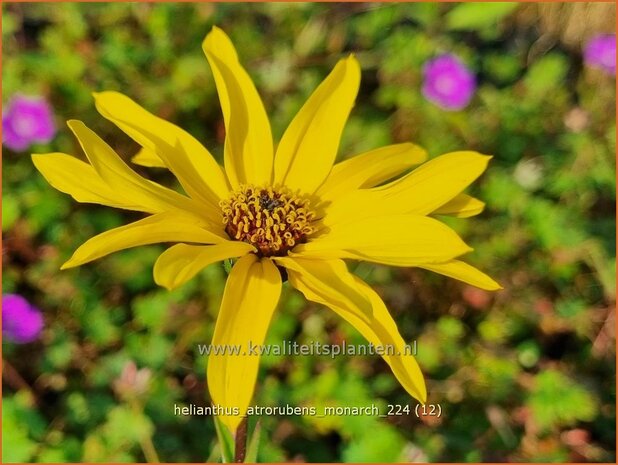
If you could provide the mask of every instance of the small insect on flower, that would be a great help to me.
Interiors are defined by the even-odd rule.
[[[472,250],[454,231],[436,218],[441,214],[465,218],[482,212],[484,203],[462,192],[485,171],[490,157],[471,151],[457,151],[427,161],[426,151],[408,142],[369,151],[335,164],[340,138],[360,85],[360,66],[353,54],[340,60],[294,118],[275,149],[265,108],[229,37],[216,26],[207,36],[202,46],[212,69],[221,104],[226,131],[223,169],[198,141],[182,129],[148,112],[128,97],[114,91],[94,94],[98,111],[144,148],[133,161],[148,166],[166,166],[178,179],[187,196],[140,177],[105,142],[78,120],[69,122],[90,163],[62,153],[33,155],[34,164],[51,185],[81,201],[148,213],[146,218],[95,236],[80,246],[62,268],[75,267],[120,250],[146,244],[169,242],[177,243],[163,252],[154,265],[154,281],[169,290],[184,284],[210,263],[237,258],[228,276],[212,342],[215,346],[259,346],[263,342],[281,294],[283,272],[287,274],[290,284],[310,300],[328,307],[350,323],[373,345],[396,347],[383,356],[402,386],[414,397],[424,403],[427,395],[424,379],[416,360],[408,351],[394,321],[379,295],[359,278],[348,271],[343,258],[406,267],[421,267],[491,291],[501,287],[488,276],[458,258]],[[248,410],[258,375],[259,355],[210,354],[206,379],[213,403],[240,414],[220,418],[233,433]],[[421,164],[418,168],[402,176],[411,167]]]
[[[269,197],[267,192],[263,190],[260,194],[259,198],[260,206],[262,209],[266,210],[271,213],[278,207],[282,206],[284,203],[277,198],[273,199],[274,198]]]

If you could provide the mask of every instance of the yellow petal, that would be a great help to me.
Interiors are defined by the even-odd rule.
[[[131,160],[133,163],[141,166],[150,167],[166,168],[167,167],[161,158],[157,155],[155,151],[145,148],[141,148],[137,154],[133,156]]]
[[[365,218],[357,221],[334,225],[320,237],[311,239],[306,243],[293,248],[292,255],[302,257],[333,258],[347,258],[375,262],[397,266],[415,266],[416,264],[444,262],[472,250],[459,237],[454,231],[442,223],[432,218],[413,215],[393,215],[389,216]]]
[[[281,274],[269,258],[258,259],[254,254],[243,256],[234,266],[227,281],[212,341],[213,347],[231,347],[237,345],[244,352],[239,355],[210,353],[207,370],[207,381],[213,404],[229,409],[237,408],[239,415],[224,415],[219,418],[234,434],[251,401],[258,374],[259,354],[249,354],[249,347],[262,345],[281,292]]]
[[[162,119],[150,113],[128,97],[117,92],[108,91],[94,94],[96,108],[102,116],[111,121],[140,145],[156,153],[176,176],[186,192],[193,198],[201,200],[217,208],[220,199],[229,197],[229,189],[224,173],[207,149],[191,135],[177,126]]]
[[[65,269],[78,266],[117,251],[137,246],[165,242],[179,242],[216,243],[225,241],[224,238],[206,229],[199,219],[176,213],[165,212],[156,214],[130,224],[110,230],[93,237],[79,247],[68,261],[60,269]]]
[[[419,267],[425,269],[436,272],[486,290],[498,290],[503,288],[495,281],[490,277],[474,267],[464,262],[456,260],[453,260],[445,263],[420,265]]]
[[[485,203],[476,198],[473,197],[466,194],[460,194],[431,213],[437,214],[454,216],[458,218],[468,218],[480,214],[483,210],[485,206]]]
[[[454,198],[484,172],[491,157],[468,151],[461,151],[443,155],[429,161],[403,177],[386,185],[370,189],[362,189],[350,192],[339,199],[334,200],[325,212],[324,224],[328,225],[354,218],[368,217],[377,215],[411,213],[425,215],[436,210]]]
[[[305,193],[313,193],[324,182],[332,167],[338,151],[341,135],[357,94],[360,81],[360,67],[355,57],[351,56],[339,61],[330,74],[313,93],[286,130],[277,149],[275,160],[275,183],[281,183],[293,190],[297,189]]]
[[[168,249],[160,255],[155,264],[153,270],[155,282],[161,286],[171,290],[187,282],[208,265],[226,259],[242,256],[256,250],[249,244],[244,242],[227,240],[213,245],[202,246],[196,245],[178,244]]]
[[[273,145],[270,125],[264,106],[250,77],[240,63],[235,49],[228,36],[220,28],[214,27],[201,44],[212,69],[223,113],[226,130],[226,138],[224,152],[226,173],[233,189],[244,183],[261,184],[270,184],[272,179],[273,153]]]
[[[79,202],[88,203],[93,203],[137,211],[152,212],[151,208],[135,203],[121,192],[112,189],[101,179],[92,166],[72,156],[61,153],[50,153],[46,154],[32,154],[32,159],[35,166],[51,186],[60,191],[70,195]]]
[[[405,343],[385,305],[377,293],[359,278],[349,273],[344,262],[340,260],[314,260],[286,257],[276,257],[276,261],[287,268],[290,282],[294,287],[304,294],[307,299],[321,304],[330,308],[351,324],[372,344],[383,348],[385,354],[383,358],[388,363],[397,379],[407,392],[422,403],[426,402],[427,393],[423,376],[417,363],[410,350],[405,348]]]
[[[349,191],[360,188],[371,188],[393,178],[412,166],[422,163],[427,159],[427,151],[411,143],[401,143],[380,148],[354,156],[335,165],[325,181],[315,193],[322,200],[332,200],[337,198]]]
[[[80,121],[70,120],[68,125],[78,139],[92,166],[101,179],[113,190],[119,192],[139,205],[143,205],[151,212],[173,211],[182,210],[202,215],[213,224],[221,223],[221,214],[219,209],[198,206],[196,202],[172,190],[141,177],[135,172],[98,136]]]

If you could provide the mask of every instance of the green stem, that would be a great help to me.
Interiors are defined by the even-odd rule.
[[[141,436],[139,440],[140,446],[144,455],[146,459],[147,463],[160,463],[160,460],[150,434]],[[134,398],[128,399],[129,404],[133,410],[137,415],[144,415],[144,408],[142,403],[138,399]]]
[[[233,451],[234,445],[232,436],[226,426],[224,426],[218,417],[214,416],[213,418],[217,435],[218,441],[219,449],[223,463],[229,463],[233,462]]]
[[[159,458],[153,443],[150,436],[145,436],[140,439],[140,444],[145,457],[148,463],[160,463]]]

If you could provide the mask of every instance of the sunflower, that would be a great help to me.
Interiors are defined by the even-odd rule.
[[[488,290],[501,288],[494,280],[457,258],[473,250],[451,229],[433,215],[468,217],[482,212],[484,203],[461,192],[484,171],[491,157],[470,151],[451,152],[429,161],[424,150],[408,142],[382,147],[334,164],[342,131],[358,93],[361,66],[353,55],[340,60],[295,116],[275,149],[265,108],[229,37],[215,26],[202,44],[213,73],[222,108],[226,133],[223,170],[206,148],[184,130],[152,114],[127,97],[117,92],[94,93],[96,110],[143,147],[133,161],[141,165],[166,167],[176,176],[186,194],[182,194],[139,176],[98,136],[78,120],[67,122],[86,154],[89,164],[64,153],[33,154],[33,163],[52,186],[79,201],[148,213],[144,219],[101,233],[81,245],[61,269],[75,267],[126,248],[157,243],[176,243],[161,254],[154,265],[154,281],[169,290],[182,285],[211,263],[227,259],[236,259],[228,277],[213,337],[212,345],[261,346],[278,302],[284,277],[309,300],[330,308],[357,329],[372,345],[397,348],[382,356],[409,394],[424,404],[427,395],[423,376],[415,359],[404,350],[404,341],[380,296],[368,285],[348,270],[343,259],[360,260],[396,266],[424,268]],[[222,416],[221,420],[233,433],[247,412],[257,379],[259,355],[210,354],[206,378],[213,403],[226,409],[237,408],[239,414]]]

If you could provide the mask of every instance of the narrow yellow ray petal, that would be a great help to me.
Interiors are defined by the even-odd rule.
[[[132,163],[142,166],[146,167],[150,167],[165,168],[167,167],[162,159],[157,155],[155,151],[145,148],[141,148],[138,153],[131,158]]]
[[[422,163],[427,159],[427,151],[411,143],[403,143],[386,146],[354,156],[335,165],[325,181],[315,193],[322,200],[333,200],[350,191],[360,188],[371,188],[393,178],[412,166]]]
[[[353,326],[372,344],[383,348],[384,352],[383,358],[391,368],[395,376],[408,393],[422,403],[426,402],[427,394],[424,379],[417,362],[409,350],[406,350],[405,343],[398,330],[396,324],[378,294],[359,278],[349,273],[344,262],[340,260],[314,260],[286,257],[277,257],[276,261],[287,268],[290,284],[304,294],[307,299],[329,307]]]
[[[336,157],[342,132],[357,95],[360,81],[360,66],[354,55],[339,61],[332,71],[313,93],[292,121],[282,137],[275,156],[275,183],[281,183],[292,189],[297,189],[305,193],[313,193],[327,178]]]
[[[158,285],[171,290],[182,285],[191,279],[204,268],[211,264],[225,259],[238,257],[254,251],[254,247],[244,242],[226,240],[213,245],[202,246],[198,245],[177,244],[168,249],[160,255],[154,266],[153,272],[155,281]]]
[[[223,237],[208,230],[200,220],[183,214],[166,212],[153,215],[146,218],[105,232],[93,237],[80,246],[66,263],[62,265],[61,269],[72,268],[97,259],[111,253],[136,246],[166,242],[179,242],[216,243],[226,241]]]
[[[257,379],[260,355],[251,352],[251,347],[259,346],[263,344],[271,319],[279,299],[281,290],[281,274],[269,258],[258,259],[253,253],[240,258],[231,271],[227,281],[212,341],[213,347],[240,347],[241,353],[237,355],[226,353],[210,353],[207,370],[207,381],[213,404],[229,409],[238,408],[239,415],[224,415],[219,418],[229,429],[234,434],[239,424],[249,407]]]
[[[354,219],[378,215],[410,213],[426,215],[441,207],[459,194],[484,172],[491,157],[468,151],[449,153],[430,160],[402,178],[382,186],[370,189],[361,189],[351,192],[332,202],[325,211],[324,224],[329,225]]]
[[[153,212],[184,210],[202,215],[214,224],[221,221],[220,209],[203,205],[197,205],[195,201],[169,189],[141,177],[135,172],[99,137],[80,121],[70,120],[67,124],[76,136],[94,169],[104,182],[112,189],[122,193],[126,196],[132,198],[134,202],[143,205]]]
[[[473,250],[465,244],[453,230],[437,220],[427,217],[412,215],[393,215],[387,216],[366,218],[356,221],[334,225],[320,237],[312,238],[306,243],[294,248],[291,255],[301,257],[332,258],[348,258],[399,266],[413,266],[418,264],[443,262]]]
[[[460,218],[468,218],[480,214],[483,210],[485,206],[485,203],[476,198],[473,197],[466,194],[460,194],[453,199],[432,212],[432,214],[437,214],[453,216]]]
[[[52,187],[64,193],[71,195],[76,201],[84,203],[94,203],[119,208],[154,213],[154,209],[136,203],[120,191],[112,189],[104,182],[91,165],[82,161],[75,157],[64,153],[48,153],[46,154],[32,154],[32,160],[34,165]]]
[[[503,287],[487,275],[474,267],[464,262],[457,260],[452,260],[445,263],[419,265],[420,268],[426,269],[464,282],[486,290],[496,290],[503,289]]]
[[[261,99],[250,77],[240,63],[235,49],[228,36],[220,28],[214,27],[201,44],[212,69],[222,109],[227,134],[224,149],[225,167],[231,186],[236,189],[241,184],[247,183],[258,184],[270,184],[272,180],[273,154],[273,144],[270,124]]]
[[[100,114],[117,126],[140,145],[156,153],[177,178],[185,190],[191,197],[202,201],[216,207],[220,199],[228,197],[229,188],[223,171],[207,149],[191,135],[177,126],[158,117],[149,112],[125,95],[111,91],[94,93],[95,105]]]

